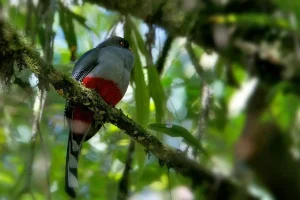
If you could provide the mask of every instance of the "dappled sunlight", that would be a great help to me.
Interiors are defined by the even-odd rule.
[[[242,112],[246,106],[249,98],[252,94],[255,88],[258,83],[258,79],[257,78],[253,78],[249,80],[248,80],[242,84],[240,89],[233,95],[230,101],[228,109],[229,109],[229,113],[228,114],[231,118],[236,116]]]
[[[300,155],[299,59],[300,45],[300,1],[290,0],[244,0],[240,1],[218,0],[205,1],[189,0],[124,1],[110,0],[23,0],[5,0],[0,2],[0,125],[0,200],[13,199],[64,199],[77,195],[78,199],[157,200],[239,199],[300,199],[299,159]]]

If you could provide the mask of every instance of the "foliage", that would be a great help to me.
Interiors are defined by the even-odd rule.
[[[234,165],[234,147],[240,136],[247,118],[247,106],[255,84],[250,70],[241,63],[240,59],[230,60],[236,52],[227,52],[228,57],[215,54],[198,45],[192,45],[199,64],[204,70],[205,79],[196,73],[194,64],[185,48],[186,39],[176,38],[169,51],[163,73],[159,74],[154,65],[147,66],[146,61],[148,54],[146,44],[147,23],[139,19],[87,3],[82,5],[68,4],[60,0],[56,6],[53,26],[55,34],[52,65],[58,70],[69,75],[77,58],[85,52],[95,46],[109,35],[116,34],[128,39],[135,54],[135,65],[130,86],[123,100],[117,107],[122,109],[128,116],[143,126],[165,134],[162,140],[169,145],[183,151],[187,150],[187,155],[192,155],[187,146],[199,148],[203,147],[210,157],[200,157],[198,162],[205,167],[226,176],[239,170]],[[53,89],[48,92],[39,129],[41,137],[37,136],[32,175],[29,168],[32,151],[32,131],[33,109],[38,88],[38,79],[27,70],[20,70],[15,78],[15,63],[0,63],[1,78],[0,105],[0,199],[9,199],[16,196],[20,199],[45,199],[49,192],[52,199],[66,199],[64,191],[64,172],[66,144],[68,131],[64,117],[64,108],[65,102]],[[130,139],[112,124],[106,124],[94,138],[84,145],[79,165],[79,178],[80,182],[79,199],[112,199],[117,196],[119,180],[122,176]],[[130,189],[133,195],[148,193],[147,191],[166,193],[172,188],[183,185],[193,187],[190,180],[161,165],[153,156],[147,155],[142,147],[138,146],[135,151],[130,176]],[[288,145],[298,154],[299,150],[298,122],[299,98],[295,93],[286,94],[291,82],[287,79],[273,85],[266,84],[269,94],[268,109],[260,121],[274,121],[278,127],[286,133],[285,138],[296,138]],[[45,36],[48,30],[40,20],[49,5],[38,0],[38,6],[28,1],[2,1],[5,17],[14,28],[23,32],[31,43],[43,54],[46,43]],[[282,35],[292,32],[298,34],[299,23],[293,24],[287,18],[252,12],[213,15],[206,22],[219,25],[240,26],[246,33],[249,27],[268,27],[282,31]],[[199,118],[202,108],[201,97],[204,81],[207,81],[214,96],[209,108],[207,127],[201,141],[197,141]],[[287,49],[276,46],[281,40],[274,39],[268,47],[272,32],[271,30],[265,41],[257,45],[258,53],[275,53],[280,55],[278,60],[287,63],[286,73],[296,73],[296,71],[284,55]],[[275,1],[282,16],[287,13],[294,15],[299,22],[300,10],[297,1],[289,0],[284,3],[279,0]],[[154,44],[152,44],[152,58],[155,62],[159,56],[166,37],[165,31],[156,27]],[[268,195],[259,181],[251,179],[249,185],[256,186],[264,197]],[[195,199],[205,198],[205,184],[195,192]],[[4,85],[10,85],[9,92],[4,89]],[[171,128],[165,127],[169,124],[174,124]],[[152,132],[158,136],[162,133]],[[273,69],[267,69],[268,74]]]

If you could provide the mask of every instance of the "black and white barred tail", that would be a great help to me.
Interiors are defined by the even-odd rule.
[[[78,169],[78,164],[81,147],[82,147],[83,135],[80,135],[72,134],[70,130],[67,151],[66,159],[65,174],[65,190],[70,197],[75,198],[76,196],[76,188],[78,188],[78,177],[77,173]]]

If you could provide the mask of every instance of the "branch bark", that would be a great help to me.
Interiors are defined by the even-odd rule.
[[[227,179],[223,179],[221,186],[215,190],[214,186],[216,182],[219,182],[220,177],[215,176],[196,162],[188,158],[181,152],[173,149],[165,145],[141,126],[128,117],[120,110],[109,106],[101,99],[97,93],[86,88],[74,80],[65,75],[62,74],[43,61],[35,50],[27,46],[20,40],[20,36],[7,24],[2,24],[0,19],[0,44],[4,44],[3,49],[0,53],[0,58],[8,59],[13,61],[18,68],[23,69],[24,66],[34,73],[42,84],[39,84],[40,89],[48,89],[51,84],[59,95],[69,101],[77,102],[86,106],[95,113],[94,117],[99,123],[108,122],[117,126],[135,141],[139,143],[157,157],[161,162],[185,176],[191,179],[195,185],[207,185],[207,195],[211,195],[211,191],[215,194],[217,199],[230,199],[243,190]],[[253,199],[250,195],[245,193],[249,199]]]
[[[294,61],[283,62],[285,55],[280,58],[260,58],[260,59],[276,65],[281,64],[281,72],[291,66],[296,68],[300,66],[299,58],[295,63],[297,55],[294,53],[296,46],[289,41],[294,41],[297,30],[292,30],[286,27],[280,26],[280,19],[277,22],[275,16],[276,11],[280,10],[276,5],[273,0],[245,0],[241,1],[235,0],[224,3],[220,1],[210,0],[203,1],[161,0],[150,1],[146,0],[133,0],[121,2],[118,0],[85,0],[85,2],[93,3],[111,10],[119,12],[125,15],[132,15],[143,20],[147,23],[151,23],[159,26],[165,30],[170,37],[186,37],[188,41],[197,44],[206,49],[212,49],[218,52],[227,61],[242,63],[244,66],[248,64],[249,52],[244,47],[239,45],[239,40],[258,45],[262,42],[273,42],[282,41],[281,49],[289,49],[289,56],[295,57]],[[240,20],[244,16],[255,13],[273,22],[270,24],[256,24],[252,24],[246,21]],[[300,72],[296,70],[293,75],[287,78],[282,73],[277,82],[288,79],[293,84],[300,82]],[[264,81],[269,75],[258,70],[256,73]],[[298,86],[291,89],[291,92],[299,92]],[[233,15],[238,19],[234,22],[229,20]],[[274,33],[271,40],[268,39],[271,32]],[[279,35],[286,33],[284,38]]]
[[[147,23],[150,22],[163,28],[172,36],[185,36],[189,38],[189,41],[196,43],[202,46],[215,49],[217,46],[214,40],[214,26],[216,24],[212,17],[217,15],[237,13],[250,12],[254,11],[257,13],[263,12],[267,14],[269,13],[273,13],[276,8],[272,0],[256,0],[234,1],[230,1],[224,4],[219,1],[214,1],[210,0],[204,1],[193,1],[171,0],[157,0],[153,1],[143,0],[133,0],[122,2],[115,0],[108,1],[104,0],[84,0],[87,2],[97,4],[111,10],[117,11],[123,14],[129,14],[141,19]],[[243,30],[236,30],[235,33],[239,36]],[[254,38],[254,33],[248,36],[249,39]],[[242,29],[248,26],[246,25],[239,27]],[[260,35],[260,39],[265,36]],[[247,32],[251,33],[251,29]]]
[[[206,80],[203,68],[199,63],[199,58],[197,58],[193,49],[191,43],[187,42],[186,47],[186,49],[189,55],[191,61],[201,81],[200,87],[202,90],[200,96],[201,99],[200,104],[201,108],[200,113],[198,125],[198,130],[196,135],[197,139],[201,142],[206,131],[209,118],[209,114],[210,108],[212,101],[212,94],[211,90],[209,86],[209,82]],[[193,153],[195,158],[196,158],[198,154],[196,149],[194,149]]]
[[[108,9],[132,15],[143,20],[147,23],[150,22],[159,26],[166,30],[169,35],[187,37],[189,41],[197,44],[206,49],[212,49],[218,52],[226,61],[242,63],[242,66],[248,66],[253,59],[256,62],[250,70],[250,75],[259,77],[261,84],[268,88],[262,96],[254,95],[253,97],[260,101],[264,98],[270,90],[275,85],[283,82],[289,84],[285,91],[299,95],[300,71],[298,70],[300,65],[299,58],[297,51],[297,43],[293,44],[289,41],[295,41],[295,32],[300,33],[296,30],[289,30],[280,26],[273,17],[277,11],[284,13],[281,9],[276,7],[275,1],[269,0],[249,0],[237,1],[233,0],[223,4],[219,1],[212,0],[200,1],[164,0],[156,0],[152,1],[144,0],[132,0],[122,3],[117,0],[86,0],[85,2],[95,3]],[[246,148],[243,140],[246,134],[253,139],[250,143],[256,147],[261,146],[255,153],[242,158],[252,165],[252,169],[261,177],[266,185],[273,193],[276,199],[300,199],[299,186],[299,163],[291,155],[288,151],[289,145],[284,140],[289,136],[282,138],[284,134],[279,130],[275,123],[258,123],[258,120],[262,113],[255,113],[259,108],[250,109],[261,104],[249,103],[246,123],[240,140],[238,144],[242,150]],[[260,14],[272,21],[276,23],[272,24],[250,24],[245,21],[237,21],[233,23],[224,18],[234,15],[241,16],[251,13]],[[288,54],[275,58],[266,49],[260,49],[260,44],[264,42],[274,43],[278,42],[281,44],[279,52],[287,51]],[[294,70],[290,77],[284,75],[285,70],[289,68]],[[261,143],[260,139],[266,137],[267,134],[268,138]],[[218,16],[226,21],[218,22]],[[294,58],[285,61],[287,55]],[[283,38],[279,36],[284,32],[287,33]],[[267,35],[273,31],[272,39]],[[262,57],[262,53],[269,56]],[[251,125],[253,119],[256,123]],[[268,166],[273,166],[271,170]]]

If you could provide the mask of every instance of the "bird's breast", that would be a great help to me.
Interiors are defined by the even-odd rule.
[[[120,90],[117,85],[113,82],[99,77],[85,77],[82,82],[86,87],[92,89],[96,90],[98,94],[102,97],[105,102],[111,106],[115,106],[122,98],[123,95],[122,95]],[[72,112],[72,120],[68,121],[70,129],[75,133],[79,134],[83,134],[88,128],[93,118],[93,112],[84,106],[80,104],[76,104]]]
[[[119,89],[122,95],[122,97],[125,93],[129,84],[131,71],[133,66],[133,58],[132,53],[128,50],[117,47],[107,47],[102,49],[99,53],[98,62],[97,66],[87,75],[87,78],[96,77],[102,78],[102,79],[113,82]]]
[[[119,88],[114,81],[103,79],[105,78],[98,77],[88,76],[84,78],[82,82],[88,88],[95,89],[97,92],[103,99],[106,103],[112,106],[114,106],[121,100],[123,96],[122,93]]]
[[[113,46],[102,48],[97,53],[99,56],[97,58],[96,66],[82,79],[82,83],[88,88],[96,90],[97,92],[103,99],[108,105],[114,106],[121,100],[125,93],[129,84],[131,71],[133,67],[133,54],[128,50]],[[92,121],[93,117],[93,112],[88,109],[84,106],[79,104],[77,104],[72,108],[72,112],[67,115],[69,125],[72,132],[78,134],[84,134],[88,129]]]

